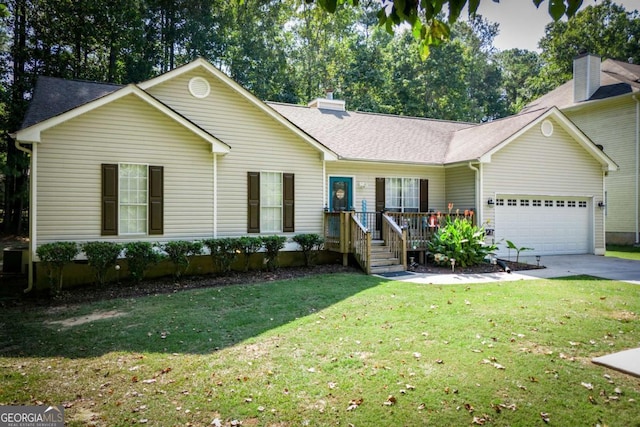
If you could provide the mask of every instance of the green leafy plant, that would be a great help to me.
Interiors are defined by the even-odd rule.
[[[123,248],[121,244],[113,242],[107,242],[96,241],[92,242],[88,242],[82,245],[82,249],[86,256],[88,261],[88,265],[94,269],[96,281],[99,285],[103,285],[107,282],[108,272],[116,266],[118,257],[120,254]]]
[[[174,276],[176,279],[185,274],[193,257],[202,253],[203,243],[198,241],[191,241],[179,240],[175,241],[170,241],[160,246],[174,265]]]
[[[131,278],[135,281],[138,282],[142,281],[145,272],[150,266],[159,262],[163,257],[162,255],[155,251],[153,245],[148,242],[130,242],[125,244],[125,257],[127,261]]]
[[[506,240],[507,246],[510,249],[512,249],[516,251],[516,263],[520,262],[519,261],[519,258],[520,252],[528,250],[534,250],[533,248],[525,247],[517,247],[512,241],[508,240]]]
[[[310,233],[312,234],[300,234],[293,237],[293,241],[297,243],[300,246],[303,253],[306,268],[312,266],[315,260],[316,251],[320,249],[323,243],[323,239],[317,234]]]
[[[209,239],[202,242],[208,248],[214,265],[220,273],[225,274],[229,273],[231,270],[231,266],[236,259],[238,254],[239,243],[237,238],[221,238],[217,239]]]
[[[266,262],[266,266],[269,271],[275,270],[278,266],[278,262],[277,262],[279,251],[284,248],[285,243],[287,239],[283,236],[265,236],[261,238],[266,252],[265,257]]]
[[[445,224],[435,233],[427,244],[427,248],[434,258],[434,262],[440,265],[448,265],[451,259],[455,259],[456,266],[464,267],[481,264],[487,256],[498,248],[494,245],[489,245],[485,243],[485,232],[484,228],[473,225],[470,220],[463,218],[447,219]]]
[[[36,253],[41,262],[45,264],[48,271],[48,276],[52,291],[57,296],[62,290],[63,284],[63,274],[64,266],[72,262],[81,250],[76,242],[53,242],[41,245],[36,249]]]
[[[238,239],[238,249],[244,256],[244,270],[245,272],[249,270],[250,259],[252,255],[258,252],[262,247],[262,238],[260,237],[245,236]]]

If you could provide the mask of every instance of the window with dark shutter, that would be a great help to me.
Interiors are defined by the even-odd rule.
[[[118,164],[102,164],[102,178],[101,219],[101,235],[118,235]]]
[[[248,220],[247,233],[260,233],[260,172],[248,172]]]
[[[148,233],[151,235],[159,235],[164,233],[163,228],[164,219],[163,182],[163,166],[149,166],[149,197],[148,216],[149,224]]]
[[[294,174],[286,173],[283,176],[283,232],[294,232],[295,230],[294,217],[295,219],[294,210]]]

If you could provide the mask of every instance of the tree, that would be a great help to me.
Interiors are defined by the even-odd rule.
[[[605,0],[598,4],[588,7],[576,14],[574,18],[566,22],[553,22],[546,27],[545,34],[539,44],[542,50],[541,57],[545,64],[541,78],[542,82],[535,82],[541,92],[537,95],[543,94],[549,88],[555,87],[572,78],[573,59],[579,54],[586,52],[599,55],[604,58],[612,58],[626,61],[630,60],[635,63],[640,63],[640,15],[637,11],[627,12],[623,6],[616,5],[609,0]]]
[[[534,96],[530,82],[532,78],[538,76],[542,67],[542,62],[540,57],[536,52],[519,49],[511,49],[496,54],[495,59],[502,74],[502,83],[508,107],[509,113],[514,114],[521,110],[525,105],[534,99]]]
[[[385,27],[391,34],[398,27],[409,25],[414,36],[419,42],[421,58],[425,59],[429,56],[432,47],[438,46],[450,37],[450,26],[458,20],[463,9],[467,6],[470,16],[475,16],[481,0],[431,0],[427,1],[413,0],[382,0],[377,14],[380,25]],[[572,17],[578,10],[582,4],[583,0],[549,0],[548,5],[549,15],[556,21],[560,20],[563,16]],[[329,12],[334,13],[338,8],[339,4],[348,3],[352,5],[358,4],[360,0],[305,0],[308,4],[316,1],[319,6]],[[446,4],[448,8],[448,15],[447,22],[443,21],[443,10]],[[532,0],[534,5],[538,8],[545,0]]]

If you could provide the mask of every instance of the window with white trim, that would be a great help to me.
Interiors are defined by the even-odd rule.
[[[260,226],[261,232],[282,232],[283,204],[283,186],[282,173],[276,172],[262,172],[260,176]]]
[[[140,164],[119,164],[119,226],[120,234],[147,234],[148,207],[148,166]]]
[[[394,212],[419,212],[420,204],[420,183],[419,179],[409,178],[386,178],[385,187],[385,206],[387,210]]]

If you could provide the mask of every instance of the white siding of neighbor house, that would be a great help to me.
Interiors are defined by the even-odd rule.
[[[619,165],[619,170],[610,173],[606,179],[607,199],[606,232],[635,233],[635,208],[636,162],[635,155],[636,133],[635,102],[628,97],[610,102],[600,102],[578,110],[565,112],[567,116],[595,143],[604,146],[604,151]]]
[[[322,233],[323,209],[323,171],[321,153],[315,148],[261,110],[228,86],[204,71],[197,69],[151,87],[148,92],[231,147],[230,153],[217,158],[217,237],[247,235],[247,171],[260,172],[264,171],[290,173],[295,174],[295,233],[278,233],[288,235],[304,233]],[[189,79],[198,76],[206,79],[212,88],[207,98],[200,99],[193,97],[188,90]]]
[[[202,237],[210,234],[213,227],[212,191],[213,171],[213,157],[210,144],[195,135],[135,96],[131,95],[77,117],[44,132],[41,143],[37,145],[37,168],[38,190],[36,223],[38,244],[64,240],[90,241],[95,240],[155,240]],[[101,236],[101,167],[102,163],[136,163],[164,166],[164,236]]]
[[[483,164],[484,198],[495,198],[496,194],[565,196],[573,196],[594,197],[589,207],[593,210],[593,227],[595,231],[595,250],[604,250],[603,210],[593,206],[603,199],[603,175],[602,166],[560,126],[559,122],[553,121],[554,131],[551,137],[542,136],[539,124],[531,128],[517,139],[493,155],[490,163]],[[495,225],[495,208],[489,207],[483,204],[484,220]]]
[[[446,199],[447,203],[453,203],[454,209],[458,208],[462,210],[471,209],[476,209],[475,197],[476,185],[476,173],[466,165],[451,167],[446,169]]]
[[[429,180],[429,208],[435,211],[446,211],[445,188],[445,169],[441,166],[424,166],[386,163],[378,163],[343,161],[337,162],[328,162],[326,168],[327,177],[326,182],[328,187],[329,176],[354,177],[354,207],[355,211],[361,211],[362,201],[367,200],[367,211],[371,212],[375,211],[375,184],[376,178],[413,178]]]

